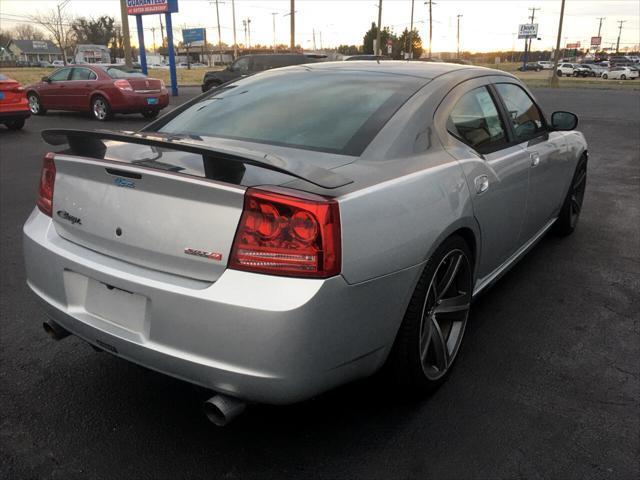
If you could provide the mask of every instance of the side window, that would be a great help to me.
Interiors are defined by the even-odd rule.
[[[450,133],[468,145],[482,153],[486,153],[497,150],[507,143],[505,130],[494,102],[486,87],[481,87],[470,91],[461,97],[453,109],[447,122],[447,128]]]
[[[251,60],[247,57],[245,57],[237,60],[233,65],[233,71],[239,72],[242,73],[247,73],[249,70],[249,60]]]
[[[545,130],[545,124],[540,110],[524,90],[517,85],[503,83],[494,85],[504,103],[515,132],[516,140],[523,141],[533,138]]]
[[[51,81],[64,81],[68,80],[69,74],[71,70],[71,68],[64,68],[55,72],[49,77]]]
[[[90,80],[91,78],[92,73],[95,80],[95,74],[91,70],[84,68],[73,68],[70,80]]]
[[[258,56],[254,57],[253,62],[252,71],[263,71],[272,68],[270,64],[270,59],[269,57],[265,55],[266,56]]]

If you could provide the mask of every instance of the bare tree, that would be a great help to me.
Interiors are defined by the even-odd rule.
[[[63,62],[67,66],[67,51],[72,42],[74,34],[72,27],[73,22],[73,18],[60,9],[54,10],[52,9],[47,12],[31,16],[31,20],[45,29],[51,36],[53,40],[60,49],[63,55]]]
[[[12,29],[11,34],[13,39],[20,40],[35,40],[40,41],[45,40],[45,36],[41,30],[37,28],[30,24],[18,24]]]

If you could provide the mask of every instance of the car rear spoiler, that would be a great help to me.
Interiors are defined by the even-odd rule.
[[[61,145],[68,144],[74,154],[93,157],[104,154],[106,147],[102,141],[107,140],[152,146],[202,155],[206,157],[250,165],[286,174],[326,189],[334,189],[352,183],[352,180],[326,169],[289,159],[283,159],[274,155],[243,148],[231,148],[219,145],[213,146],[203,143],[197,136],[164,134],[156,132],[119,132],[104,130],[49,129],[42,131],[42,137],[49,145]]]

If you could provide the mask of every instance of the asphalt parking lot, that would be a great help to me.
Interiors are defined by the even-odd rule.
[[[0,477],[6,479],[343,478],[519,478],[640,479],[640,97],[639,91],[541,89],[533,91],[545,109],[574,111],[590,145],[589,177],[582,218],[575,234],[562,240],[548,235],[520,264],[476,302],[457,365],[449,381],[431,398],[419,404],[400,399],[374,377],[291,407],[253,406],[231,426],[220,430],[207,422],[200,408],[207,392],[95,350],[74,337],[55,343],[42,330],[43,313],[25,284],[20,231],[34,204],[41,159],[48,148],[40,139],[39,130],[52,127],[93,128],[106,127],[79,114],[55,113],[30,119],[22,132],[0,131],[0,288]],[[146,124],[141,116],[116,116],[107,128],[132,130]],[[192,88],[180,102],[197,92]]]

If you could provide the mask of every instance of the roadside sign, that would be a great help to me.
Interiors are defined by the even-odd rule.
[[[591,40],[590,45],[593,47],[600,46],[602,42],[602,37],[595,36],[597,37],[591,37]]]
[[[182,29],[183,43],[191,46],[200,46],[204,45],[205,37],[205,28],[193,28],[189,29]]]
[[[574,43],[568,43],[566,46],[567,49],[575,49],[580,48],[580,42],[576,42]]]
[[[128,15],[139,15],[165,13],[174,13],[178,11],[178,7],[177,0],[126,0]]]
[[[536,38],[538,34],[538,24],[520,24],[518,31],[518,38],[521,39]]]
[[[387,51],[388,55],[391,55],[392,53],[392,43],[387,43]]]

